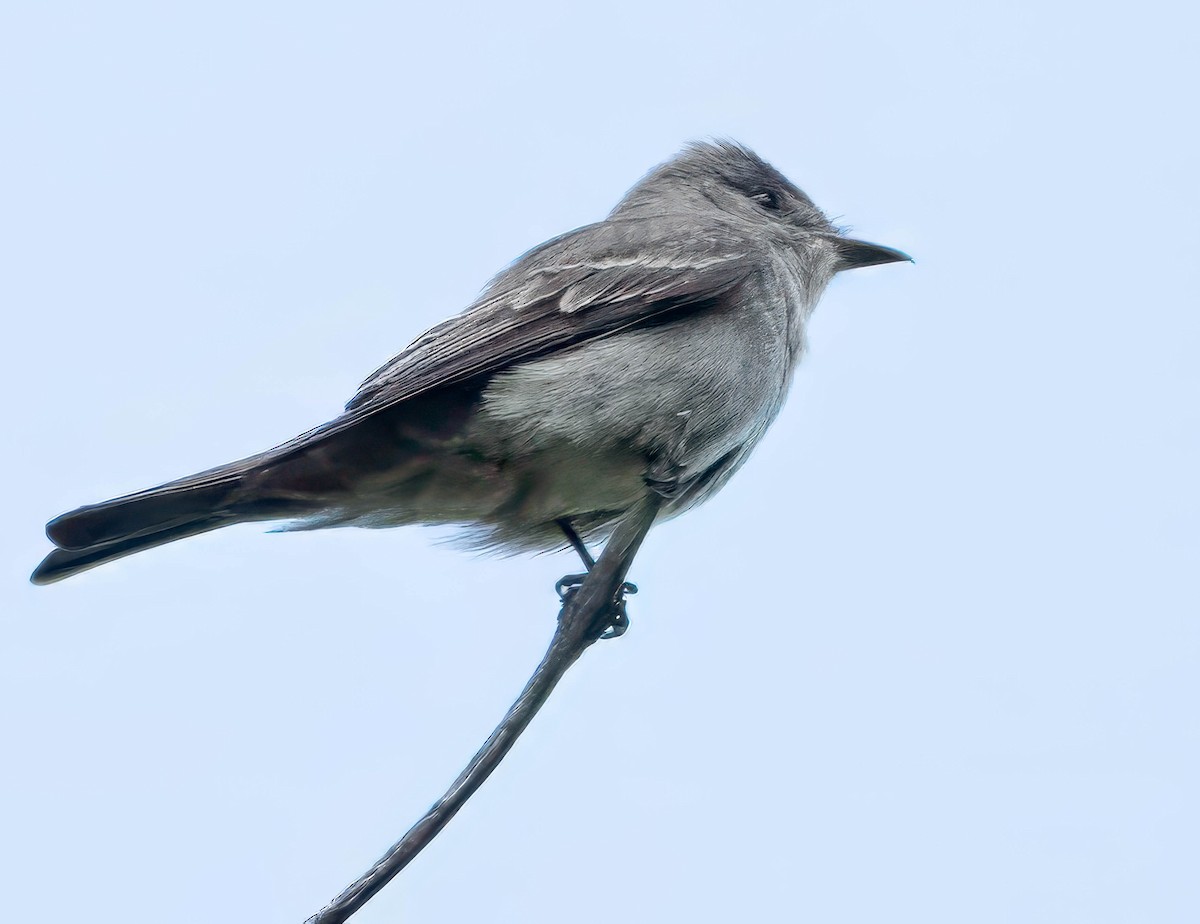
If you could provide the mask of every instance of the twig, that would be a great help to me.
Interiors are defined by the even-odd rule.
[[[610,625],[617,596],[633,559],[660,508],[661,498],[653,493],[645,501],[630,511],[618,524],[601,555],[578,590],[568,600],[560,613],[558,627],[547,651],[525,687],[486,742],[447,791],[408,832],[381,857],[372,868],[316,914],[307,919],[306,924],[338,924],[345,921],[413,859],[430,842],[493,771],[547,699],[562,675]]]

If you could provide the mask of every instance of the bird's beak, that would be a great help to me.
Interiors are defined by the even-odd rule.
[[[837,236],[831,237],[838,255],[837,271],[902,261],[915,262],[909,255],[899,250],[874,243]]]

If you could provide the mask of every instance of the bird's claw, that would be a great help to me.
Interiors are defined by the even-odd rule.
[[[569,574],[565,575],[556,582],[555,589],[559,597],[561,602],[565,605],[582,584],[588,574],[585,573],[581,574]]]
[[[637,584],[626,581],[619,588],[609,608],[610,621],[608,626],[599,637],[604,640],[621,636],[629,629],[630,621],[626,609],[626,597],[638,593]],[[555,588],[564,609],[579,589],[588,575],[586,573],[565,575],[556,582]]]

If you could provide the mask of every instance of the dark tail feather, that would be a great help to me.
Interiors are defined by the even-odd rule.
[[[404,416],[379,414],[342,426],[339,419],[263,453],[145,491],[71,511],[50,521],[45,532],[59,548],[46,557],[30,578],[36,584],[46,584],[134,552],[239,522],[294,518],[325,511],[354,490],[357,482],[394,471],[428,439],[446,439],[446,434],[428,432],[430,419],[453,435],[461,424],[457,418],[434,415],[440,404],[414,403]]]
[[[221,483],[190,486],[186,482],[171,484],[97,504],[82,507],[51,520],[46,527],[47,536],[60,548],[68,550],[85,550],[115,541],[151,536],[180,527],[186,527],[211,514],[218,513],[228,502],[231,490],[230,483]]]
[[[47,584],[132,553],[239,522],[285,518],[312,512],[314,505],[297,496],[273,495],[263,490],[262,470],[257,464],[266,454],[152,489],[68,512],[50,521],[45,532],[59,548],[48,555],[30,577],[34,584]]]
[[[47,555],[31,575],[31,582],[37,585],[50,584],[91,568],[142,550],[219,528],[237,522],[238,518],[225,515],[213,515],[153,532],[132,536],[79,549],[57,549]]]

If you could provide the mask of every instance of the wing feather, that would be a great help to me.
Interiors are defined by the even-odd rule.
[[[366,380],[346,407],[349,416],[367,415],[435,388],[453,384],[645,322],[661,314],[724,296],[743,282],[754,269],[750,255],[757,249],[732,227],[713,225],[698,234],[692,219],[657,216],[652,219],[609,220],[573,231],[535,248],[498,276],[467,311],[433,327]]]

